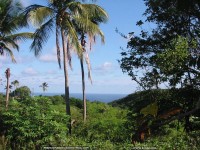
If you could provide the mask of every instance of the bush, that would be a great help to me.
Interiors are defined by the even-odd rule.
[[[31,95],[31,91],[27,86],[23,86],[18,88],[14,91],[13,92],[12,96],[13,95],[14,95],[20,98],[21,99],[25,99],[26,97],[30,97]]]
[[[25,99],[22,101],[12,100],[8,111],[3,110],[0,114],[0,133],[4,135],[8,140],[7,148],[16,149],[38,149],[44,146],[58,145],[64,142],[67,129],[66,124],[68,118],[65,113],[61,113],[55,110],[50,109],[52,104],[50,100],[46,98],[43,97],[39,98],[35,98]]]

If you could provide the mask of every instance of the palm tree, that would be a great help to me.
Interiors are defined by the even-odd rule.
[[[65,90],[66,112],[67,115],[71,116],[70,109],[69,89],[68,68],[68,63],[71,67],[71,57],[70,50],[71,46],[76,51],[78,55],[82,55],[82,47],[80,43],[79,44],[78,34],[76,30],[76,26],[80,29],[84,29],[88,28],[90,21],[87,16],[91,13],[91,14],[95,14],[99,11],[105,11],[100,7],[93,4],[83,4],[77,0],[49,0],[49,6],[36,5],[32,5],[26,8],[24,14],[28,17],[24,19],[28,20],[29,16],[33,23],[39,26],[34,35],[34,40],[31,46],[31,48],[34,52],[37,57],[40,53],[43,45],[47,40],[49,38],[50,34],[55,26],[56,32],[56,37],[57,57],[59,66],[61,69],[61,61],[60,52],[59,39],[60,35],[62,40],[63,60],[64,69],[65,85]],[[69,119],[68,125],[69,133],[71,135],[71,119]],[[97,26],[92,25],[90,29],[91,31],[96,30]]]
[[[85,39],[86,37],[87,34],[88,36],[90,48],[91,51],[91,45],[94,43],[96,38],[94,37],[97,35],[99,35],[101,38],[102,43],[104,43],[104,36],[102,32],[99,28],[95,28],[97,29],[91,32],[90,28],[89,28],[85,30],[79,30],[80,37],[83,53],[80,55],[79,56],[81,68],[82,82],[83,106],[83,118],[84,122],[86,122],[87,110],[86,98],[85,89],[85,82],[84,65],[84,59],[85,59],[88,69],[88,77],[92,84],[91,72],[91,68],[90,61],[88,53],[86,49],[86,43],[87,43]],[[95,15],[89,16],[90,22],[91,20],[90,24],[97,26],[101,23],[105,23],[107,21],[108,17],[107,13],[104,11],[100,11]]]
[[[19,47],[17,42],[19,42],[19,40],[25,40],[29,38],[32,38],[32,33],[25,32],[21,33],[17,33],[15,32],[25,26],[22,21],[21,19],[21,15],[19,15],[19,13],[22,9],[20,3],[15,3],[11,0],[1,0],[0,3],[0,14],[1,18],[0,23],[0,55],[4,55],[5,51],[11,57],[12,61],[12,62],[16,62],[11,48],[13,48],[19,50]]]
[[[15,87],[14,94],[15,97],[15,91],[19,85],[19,81],[18,80],[14,80],[14,81],[10,83]]]
[[[6,93],[6,110],[8,108],[9,100],[10,86],[9,82],[10,76],[10,68],[7,68],[5,72],[5,75],[7,80]]]
[[[45,81],[44,83],[41,83],[43,84],[39,86],[42,87],[43,91],[43,92],[47,91],[48,85]]]

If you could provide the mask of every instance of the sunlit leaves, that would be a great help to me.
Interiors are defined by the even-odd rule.
[[[189,50],[188,39],[180,37],[178,37],[178,38],[172,41],[172,45],[171,48],[165,49],[167,50],[157,55],[158,59],[157,57],[158,61],[157,62],[160,69],[160,70],[166,74],[173,74],[178,71],[182,71],[187,68],[184,68],[187,64],[189,56]]]

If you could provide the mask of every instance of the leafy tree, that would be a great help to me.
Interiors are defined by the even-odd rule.
[[[24,86],[17,88],[14,92],[16,95],[17,96],[21,99],[25,99],[26,97],[30,97],[31,93],[31,91],[27,86]]]
[[[34,5],[27,7],[24,13],[27,16],[26,21],[29,16],[35,24],[39,26],[34,35],[34,40],[31,46],[31,49],[34,50],[35,55],[38,56],[42,49],[43,44],[46,42],[49,37],[50,33],[55,26],[56,32],[56,41],[57,53],[58,63],[61,68],[60,46],[59,45],[59,37],[61,34],[63,53],[63,60],[65,80],[65,90],[66,110],[66,114],[70,116],[71,115],[70,110],[69,88],[68,73],[68,62],[71,67],[71,60],[70,47],[72,47],[78,54],[82,54],[82,48],[79,42],[78,35],[76,29],[77,26],[80,29],[88,29],[89,24],[90,20],[89,21],[88,14],[93,15],[97,14],[98,10],[103,10],[102,8],[94,4],[82,4],[81,2],[74,0],[71,1],[51,0],[48,6]],[[90,31],[96,30],[97,26],[90,27]],[[71,134],[71,127],[70,122],[68,123],[69,129],[69,134]]]
[[[47,89],[48,87],[48,85],[45,81],[44,83],[41,83],[43,84],[39,86],[42,87],[44,93]]]
[[[138,21],[136,25],[140,26],[142,29],[140,34],[141,35],[135,35],[130,33],[131,37],[128,43],[128,50],[121,53],[122,57],[120,64],[123,71],[129,75],[144,89],[148,89],[157,88],[163,83],[168,83],[169,86],[175,88],[180,87],[187,89],[194,90],[199,88],[199,77],[200,73],[199,66],[200,61],[199,48],[200,43],[199,42],[200,35],[199,33],[200,29],[199,22],[200,6],[198,0],[191,0],[193,1],[185,0],[182,1],[178,0],[164,0],[160,1],[154,0],[144,0],[147,8],[144,14],[146,17],[146,22],[153,23],[156,27],[148,32],[142,28],[143,22],[144,21]],[[184,102],[188,105],[183,108],[185,112],[189,112],[193,109],[196,104],[198,100],[194,95],[191,95],[188,102],[185,98]],[[190,115],[185,115],[185,121],[187,127],[190,123],[189,119]]]
[[[200,12],[199,9],[199,2],[196,0],[191,1],[187,0],[179,1],[181,0],[165,0],[161,1],[153,0],[144,0],[147,8],[144,14],[147,18],[146,21],[157,25],[155,28],[149,31],[142,29],[140,35],[136,35],[132,34],[129,42],[128,43],[128,50],[121,53],[122,54],[122,58],[120,62],[122,70],[127,73],[138,83],[145,88],[150,88],[156,85],[156,82],[147,86],[144,84],[149,82],[159,80],[159,84],[166,81],[173,82],[174,86],[186,80],[194,86],[198,85],[199,71],[199,51],[198,53],[199,43],[198,41],[199,37],[199,25],[198,20]],[[175,52],[174,49],[178,45],[171,41],[179,41],[179,46],[181,48],[180,37],[187,48],[183,49],[187,50],[188,56],[181,68],[176,64],[174,70],[175,70],[174,75],[168,76],[170,74],[165,74],[158,64],[160,60],[156,57],[164,53]],[[136,24],[142,28],[143,21],[138,21]],[[155,71],[159,74],[159,76],[153,75]],[[162,59],[163,64],[168,62],[163,60]],[[171,51],[167,50],[171,49]]]

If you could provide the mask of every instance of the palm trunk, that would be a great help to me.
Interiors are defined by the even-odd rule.
[[[64,30],[61,29],[62,38],[63,52],[63,57],[64,69],[65,85],[65,93],[66,109],[66,113],[70,118],[68,123],[67,121],[67,126],[69,130],[68,131],[68,132],[71,136],[71,120],[70,105],[69,90],[68,72],[68,65],[67,67],[68,62],[67,59],[68,61],[67,54],[67,50],[69,50],[69,46],[68,42],[66,46],[66,40]]]
[[[7,82],[6,95],[6,109],[8,109],[9,99],[10,88],[9,87],[9,75],[7,78]]]
[[[83,98],[83,119],[85,123],[86,121],[86,114],[87,116],[86,110],[87,110],[86,106],[87,106],[86,102],[85,87],[85,81],[84,68],[83,61],[83,57],[81,57],[80,60],[81,67],[82,77],[82,92],[83,96],[82,94]]]

